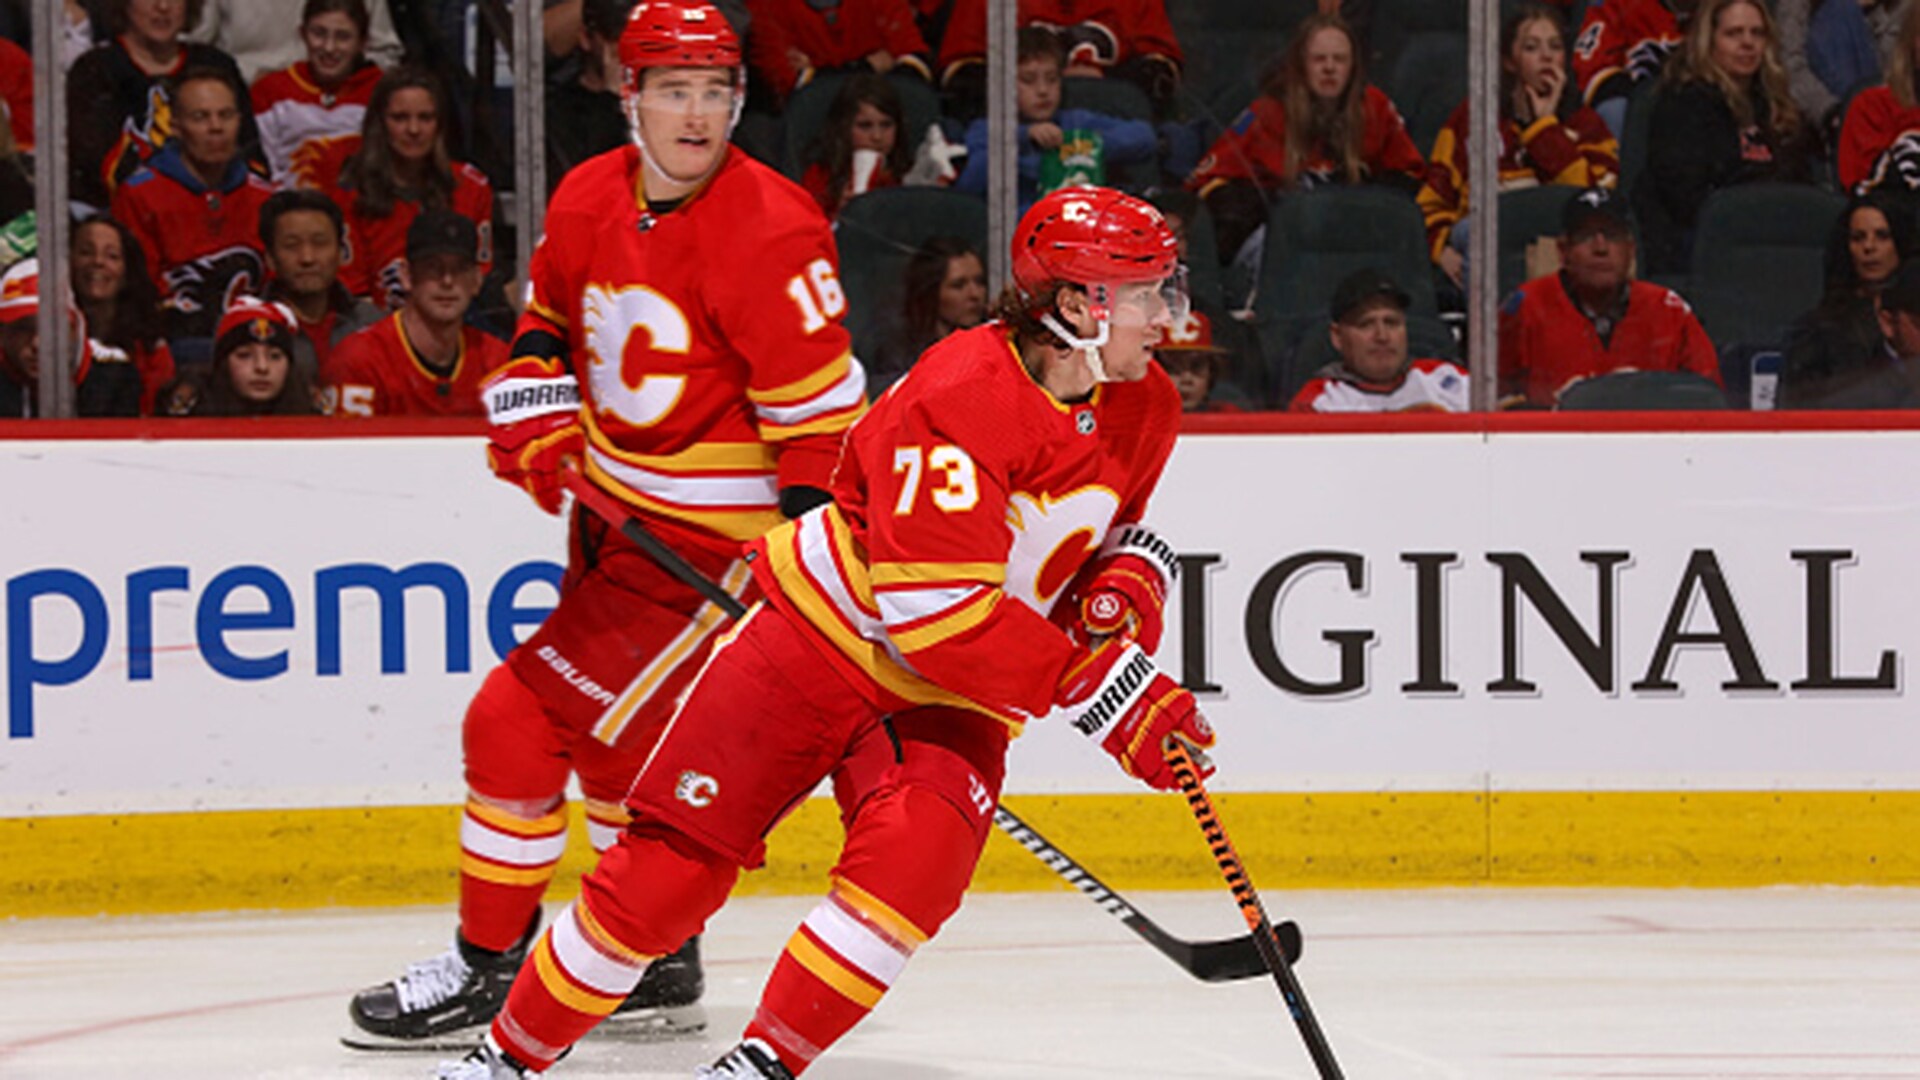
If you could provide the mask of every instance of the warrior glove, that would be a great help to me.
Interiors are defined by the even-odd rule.
[[[1164,608],[1178,565],[1173,548],[1146,526],[1131,523],[1111,530],[1102,548],[1083,573],[1084,586],[1079,590],[1079,633],[1072,636],[1085,647],[1108,637],[1122,637],[1134,641],[1148,654],[1157,653],[1164,629]]]
[[[552,514],[560,513],[563,489],[561,471],[565,461],[582,457],[586,443],[579,419],[580,393],[576,378],[535,357],[522,357],[496,371],[482,384],[482,398],[486,404],[491,427],[488,455],[490,464],[497,477],[524,488],[541,508]]]
[[[1055,695],[1056,711],[1064,713],[1074,729],[1095,740],[1118,761],[1124,771],[1157,790],[1174,790],[1178,785],[1174,772],[1165,760],[1163,747],[1168,738],[1178,738],[1193,750],[1204,750],[1216,742],[1212,728],[1200,714],[1193,696],[1158,668],[1139,646],[1123,640],[1110,640],[1089,651],[1080,652],[1069,665]],[[1205,776],[1213,768],[1195,758]]]

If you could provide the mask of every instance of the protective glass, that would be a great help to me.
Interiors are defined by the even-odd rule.
[[[638,95],[639,104],[642,109],[669,113],[707,115],[724,115],[734,108],[734,91],[731,86],[655,85],[641,90]]]
[[[1183,265],[1176,267],[1174,273],[1162,281],[1101,286],[1096,292],[1096,299],[1105,298],[1107,311],[1104,316],[1115,326],[1143,327],[1155,322],[1164,315],[1167,321],[1178,322],[1186,318],[1191,309],[1186,269]]]

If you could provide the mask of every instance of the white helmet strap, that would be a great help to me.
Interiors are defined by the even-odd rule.
[[[1110,320],[1104,317],[1097,318],[1097,328],[1093,337],[1084,338],[1074,333],[1051,311],[1040,316],[1040,322],[1071,348],[1079,352],[1096,382],[1110,381],[1099,352],[1110,338]]]

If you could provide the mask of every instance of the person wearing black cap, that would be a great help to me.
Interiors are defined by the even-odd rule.
[[[449,210],[425,209],[409,225],[402,271],[407,287],[405,305],[395,314],[342,340],[322,369],[323,401],[329,413],[347,416],[484,415],[478,387],[482,379],[509,359],[506,343],[463,322],[482,282],[478,227],[467,217]]]
[[[1576,381],[1619,370],[1691,371],[1719,384],[1717,351],[1684,299],[1670,289],[1631,278],[1635,254],[1633,223],[1622,196],[1602,188],[1588,188],[1565,205],[1559,242],[1562,270],[1526,282],[1503,303],[1500,318],[1500,392],[1503,406],[1556,408],[1561,394]]]
[[[1292,399],[1288,411],[1330,413],[1430,411],[1464,412],[1470,408],[1467,373],[1445,359],[1410,359],[1406,314],[1411,298],[1396,282],[1371,266],[1352,273],[1338,284],[1329,306],[1331,343],[1339,358],[1320,369]]]

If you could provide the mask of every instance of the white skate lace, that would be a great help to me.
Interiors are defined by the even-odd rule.
[[[410,964],[405,973],[394,983],[401,1011],[407,1013],[433,1007],[455,996],[469,975],[470,969],[456,947],[441,955],[428,960]]]

